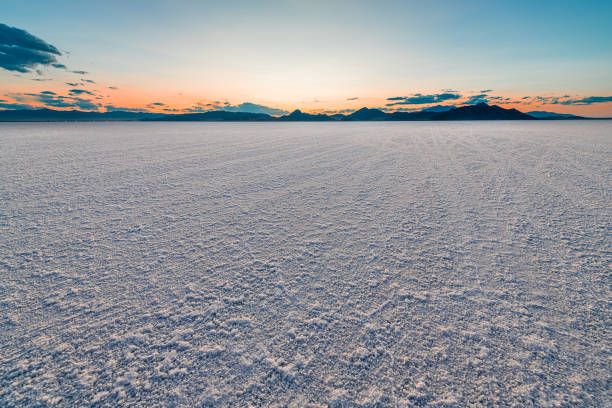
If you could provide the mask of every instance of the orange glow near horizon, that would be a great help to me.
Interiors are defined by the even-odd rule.
[[[49,108],[61,110],[73,109],[107,111],[106,106],[125,109],[144,110],[157,113],[183,113],[221,109],[226,105],[236,106],[242,103],[247,102],[289,112],[298,109],[310,113],[322,113],[347,112],[364,107],[384,109],[388,112],[418,110],[437,105],[453,105],[460,106],[466,104],[475,93],[456,92],[462,97],[435,103],[386,105],[392,102],[386,98],[405,94],[360,96],[348,93],[344,95],[317,99],[296,99],[289,102],[279,102],[269,99],[264,100],[250,97],[241,97],[237,94],[230,98],[213,96],[221,93],[204,95],[196,90],[179,92],[167,86],[158,86],[147,88],[131,88],[119,85],[104,85],[100,83],[82,83],[78,86],[71,86],[65,82],[54,81],[33,83],[22,81],[8,86],[4,85],[2,101],[6,104],[19,104],[35,108]],[[541,99],[531,96],[527,99],[521,95],[508,96],[497,92],[489,92],[487,96],[489,105],[498,105],[505,108],[513,108],[525,112],[539,110],[593,117],[610,117],[612,110],[612,102],[606,102],[586,104],[574,103],[563,104],[564,101],[577,101],[584,97],[579,96],[549,95]],[[95,105],[88,109],[77,105],[69,106],[61,106],[61,101],[89,101]],[[436,94],[444,91],[420,91],[422,95]],[[75,89],[81,94],[70,93]]]

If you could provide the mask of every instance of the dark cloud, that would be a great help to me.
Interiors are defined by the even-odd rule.
[[[565,105],[590,105],[596,103],[601,103],[612,102],[612,96],[591,96],[580,99],[571,99],[557,102],[560,104]]]
[[[78,83],[70,82],[66,82],[67,85],[74,87],[82,85],[83,84],[76,82]]]
[[[95,81],[87,79],[85,79],[81,78],[81,81],[89,83],[95,84]]]
[[[457,93],[446,92],[444,93],[436,94],[432,94],[426,95],[418,93],[411,96],[403,97],[395,97],[387,98],[388,101],[394,101],[385,105],[387,106],[400,105],[413,105],[426,104],[437,103],[449,100],[455,100],[461,98],[461,95]]]
[[[12,46],[16,46],[24,48],[46,52],[57,55],[61,55],[58,49],[52,45],[47,43],[41,39],[32,35],[24,30],[9,26],[0,23],[0,37],[3,45]]]
[[[60,69],[65,69],[66,71],[67,67],[64,64],[56,63],[52,64],[53,67]]]
[[[70,89],[69,92],[70,95],[80,95],[85,94],[93,96],[96,94],[90,91],[81,89]]]
[[[482,90],[479,92],[483,94],[485,93],[489,93],[493,91],[492,89],[484,89],[486,90]]]
[[[612,96],[591,96],[580,98],[571,98],[570,95],[564,95],[562,96],[536,96],[531,99],[531,103],[539,104],[560,105],[589,105],[597,103],[601,103],[612,102]]]
[[[402,107],[394,109],[394,111],[399,112],[412,112],[419,111],[423,108],[411,108]]]
[[[75,108],[83,110],[90,110],[97,111],[99,105],[87,99],[78,97],[74,97],[54,96],[41,94],[35,97],[36,100],[48,106],[63,108]]]
[[[73,70],[72,73],[83,75],[89,74],[88,73],[87,71],[77,70]]]
[[[15,71],[24,73],[35,71],[37,66],[53,66],[58,63],[56,57],[61,55],[60,51],[54,46],[31,34],[24,30],[17,28],[8,26],[0,23],[0,67],[10,71]]]
[[[32,78],[31,80],[39,82],[51,81],[53,79],[47,78]]]
[[[202,113],[208,111],[201,106],[191,106],[193,107],[183,109],[183,112],[188,113]]]
[[[560,97],[551,97],[535,96],[532,101],[536,103],[545,104],[558,104],[559,102]]]
[[[355,109],[343,109],[341,110],[326,110],[322,112],[325,114],[331,115],[336,114],[347,114],[355,112]]]
[[[33,107],[29,105],[16,103],[10,103],[0,102],[0,108],[3,109],[9,110],[16,109],[33,109]]]
[[[39,93],[23,93],[6,95],[12,97],[15,101],[22,102],[28,102],[33,101],[41,103],[47,107],[66,108],[70,108],[84,110],[90,110],[97,111],[100,105],[88,99],[74,96],[69,96],[57,95],[48,91],[44,91]]]
[[[145,106],[149,109],[154,109],[167,108],[167,105],[161,102],[153,102],[148,104]]]
[[[108,86],[109,89],[116,90],[119,88],[115,86]]]
[[[351,101],[353,100],[357,100],[360,98],[358,97],[353,97],[345,99]]]
[[[466,104],[468,104],[489,103],[489,102],[491,98],[485,93],[481,93],[483,94],[479,94],[470,96],[466,102]]]

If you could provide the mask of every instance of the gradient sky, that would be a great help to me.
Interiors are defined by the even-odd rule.
[[[398,110],[414,110],[438,104],[459,105],[483,101],[524,111],[541,110],[596,116],[612,116],[612,1],[467,1],[231,1],[57,1],[0,0],[0,23],[18,28],[57,48],[56,63],[67,66],[57,68],[47,63],[25,68],[26,73],[0,67],[0,108],[41,107],[93,109],[100,110],[123,108],[157,111],[256,110],[277,114],[297,108],[314,112],[348,111],[364,106]],[[8,41],[0,35],[0,47]]]

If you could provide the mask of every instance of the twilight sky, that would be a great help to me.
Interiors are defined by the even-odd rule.
[[[437,104],[460,105],[482,101],[524,111],[541,110],[596,116],[612,116],[612,1],[599,0],[425,1],[211,1],[131,0],[95,2],[81,1],[0,0],[0,109],[46,106],[59,109],[108,110],[123,108],[161,112],[194,112],[214,109],[243,110],[279,114],[297,108],[311,112],[350,111],[364,106],[396,110],[417,110]]]

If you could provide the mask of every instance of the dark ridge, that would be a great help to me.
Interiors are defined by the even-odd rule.
[[[123,111],[101,112],[94,112],[74,110],[70,110],[66,111],[49,109],[23,109],[19,110],[0,110],[0,121],[112,121],[135,121],[149,118],[153,118],[160,115],[146,112],[129,112]]]
[[[314,114],[316,115],[301,112],[298,108],[288,115],[282,116],[276,120],[283,121],[323,121],[338,120],[337,115]]]
[[[268,121],[276,119],[267,114],[260,113],[238,112],[216,111],[208,111],[210,112],[183,114],[168,114],[158,117],[144,120],[161,121]]]
[[[531,111],[526,113],[538,119],[585,119],[584,117],[570,114],[563,114],[554,112],[540,111]]]
[[[456,106],[454,105],[436,105],[426,108],[422,109],[423,112],[443,112],[456,108]]]
[[[342,120],[349,121],[370,121],[389,120],[389,114],[385,113],[378,109],[371,109],[364,107],[357,111],[345,116]]]
[[[484,103],[480,103],[478,104],[465,106],[438,113],[432,117],[432,120],[531,120],[535,119],[534,117],[514,109],[505,109],[495,105],[491,106]]]
[[[143,112],[114,111],[110,112],[94,112],[73,110],[65,111],[48,109],[0,110],[0,121],[135,121],[139,120],[148,121],[283,121],[418,121],[437,120],[441,121],[456,120],[506,120],[593,119],[571,115],[567,115],[536,111],[532,115],[521,112],[515,109],[505,109],[495,105],[490,106],[484,103],[459,107],[450,107],[440,106],[429,108],[414,112],[400,112],[386,113],[378,109],[362,108],[357,111],[347,115],[337,114],[330,115],[322,114],[309,114],[296,110],[289,114],[281,117],[275,117],[262,113],[211,111],[202,113],[170,114]]]
[[[395,112],[391,113],[388,120],[397,121],[420,121],[433,120],[431,119],[439,113],[439,112],[422,110],[423,111],[411,112]]]

